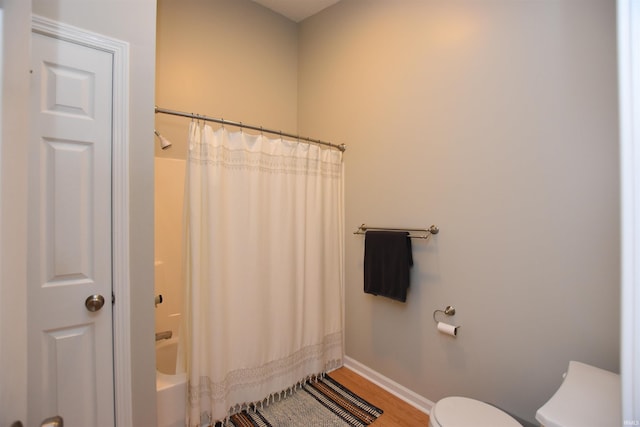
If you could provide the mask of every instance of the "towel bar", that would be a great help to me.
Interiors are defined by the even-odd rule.
[[[399,228],[377,227],[371,227],[363,224],[352,234],[366,234],[367,230],[388,231],[405,231],[410,233],[413,232],[420,232],[425,234],[415,235],[409,235],[410,238],[414,238],[427,239],[431,236],[439,233],[439,229],[436,225],[432,225],[428,228]]]

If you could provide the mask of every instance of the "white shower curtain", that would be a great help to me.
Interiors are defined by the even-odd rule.
[[[189,381],[188,426],[207,426],[249,405],[259,403],[309,377],[342,364],[343,350],[343,167],[341,151],[308,144],[213,128],[192,123],[190,127],[190,140],[185,202],[187,235],[186,356]]]

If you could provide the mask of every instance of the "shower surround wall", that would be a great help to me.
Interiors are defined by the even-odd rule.
[[[185,173],[186,161],[179,159],[155,158],[155,294],[163,296],[163,302],[156,306],[156,332],[172,331],[173,336],[179,335],[181,317],[183,309],[182,276],[182,252],[183,208]]]
[[[350,357],[432,401],[454,393],[488,401],[532,423],[536,411],[558,388],[570,360],[578,360],[617,372],[619,351],[619,212],[615,24],[615,2],[608,0],[462,0],[455,2],[404,0],[351,0],[341,2],[296,25],[248,0],[158,1],[157,105],[287,130],[348,145],[346,158],[346,354]],[[407,304],[363,294],[362,237],[350,234],[363,222],[371,225],[421,227],[437,224],[442,232],[432,240],[413,242],[414,264]],[[156,127],[175,144],[171,150],[156,152],[157,156],[185,158],[188,120],[156,115]],[[456,340],[438,333],[431,313],[448,305],[456,307],[455,323],[463,325]]]

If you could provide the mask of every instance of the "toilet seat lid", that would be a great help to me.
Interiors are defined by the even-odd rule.
[[[574,361],[570,361],[568,370],[562,383],[554,395],[536,412],[536,420],[542,423],[545,427],[578,426],[617,426],[622,425],[621,412],[621,388],[619,375],[590,365]]]
[[[480,401],[463,397],[454,396],[442,399],[435,404],[430,415],[439,426],[446,427],[490,426],[495,427],[523,427],[515,419],[499,409],[495,407]]]

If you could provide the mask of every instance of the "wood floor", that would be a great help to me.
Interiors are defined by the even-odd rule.
[[[377,427],[401,427],[428,426],[429,416],[424,413],[352,371],[347,368],[343,367],[329,373],[331,377],[361,397],[377,407],[382,409],[385,412],[371,425]]]

